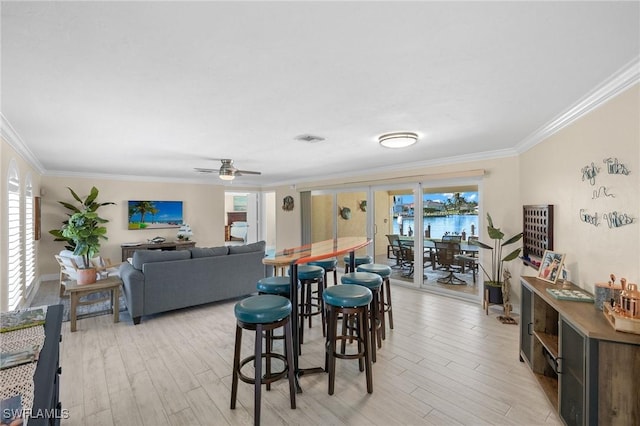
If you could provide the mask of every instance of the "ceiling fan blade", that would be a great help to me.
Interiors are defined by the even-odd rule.
[[[261,175],[261,172],[254,171],[240,170],[236,169],[234,173],[238,175]]]
[[[194,170],[199,173],[206,174],[215,174],[219,173],[219,169],[200,168],[195,167]]]

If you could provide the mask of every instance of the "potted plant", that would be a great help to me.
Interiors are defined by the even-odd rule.
[[[58,203],[68,209],[71,213],[67,213],[70,218],[72,214],[84,211],[95,212],[99,207],[107,205],[115,205],[115,203],[111,202],[98,203],[96,200],[98,196],[99,192],[96,187],[92,187],[89,195],[85,199],[81,199],[74,190],[69,187],[67,187],[73,197],[80,205],[76,205],[63,201],[58,201]],[[75,244],[72,239],[63,236],[63,229],[68,224],[68,220],[63,222],[63,226],[59,229],[50,230],[49,233],[55,237],[55,241],[61,241],[65,242],[65,248],[71,251],[75,251]]]
[[[68,223],[62,228],[62,236],[71,240],[75,243],[74,255],[81,256],[83,265],[79,265],[78,276],[78,284],[88,284],[96,282],[96,268],[91,264],[91,259],[99,253],[100,245],[100,240],[107,240],[106,234],[107,230],[103,224],[109,221],[99,217],[95,211],[86,210],[75,213],[69,218]]]
[[[503,247],[510,245],[517,242],[523,237],[522,233],[517,234],[503,242],[505,235],[499,228],[495,228],[491,217],[487,212],[488,225],[487,229],[489,237],[493,240],[493,246],[484,243],[477,240],[471,241],[471,244],[477,245],[481,248],[491,250],[491,270],[489,274],[480,262],[479,264],[487,279],[484,282],[485,289],[488,289],[489,297],[488,303],[503,304],[503,282],[500,277],[503,277],[503,263],[513,260],[519,256],[522,247],[520,247],[503,257],[502,255]]]

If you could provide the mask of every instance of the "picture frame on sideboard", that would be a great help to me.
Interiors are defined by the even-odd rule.
[[[545,250],[538,272],[537,278],[544,280],[553,284],[556,284],[561,274],[562,268],[565,258],[565,254],[556,252],[549,250]]]

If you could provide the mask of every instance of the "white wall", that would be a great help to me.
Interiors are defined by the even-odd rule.
[[[594,283],[606,282],[610,273],[627,278],[629,282],[637,283],[640,278],[640,225],[638,221],[640,215],[640,86],[636,85],[531,149],[520,157],[521,171],[520,198],[522,204],[554,204],[555,214],[554,250],[566,254],[570,280],[590,292],[594,292]],[[601,214],[613,211],[625,212],[635,218],[635,223],[619,228],[609,228]],[[616,157],[632,171],[628,176],[608,174],[603,159]],[[582,168],[592,163],[601,168],[594,185],[582,180]],[[598,214],[600,223],[597,227],[580,221],[580,209]],[[592,194],[604,185],[613,197],[602,196],[594,199]],[[528,267],[527,273],[533,275],[536,271]]]
[[[194,234],[192,238],[201,247],[224,245],[224,187],[220,185],[204,184],[193,184],[158,182],[136,182],[117,180],[63,177],[45,177],[43,187],[46,193],[42,200],[43,219],[42,223],[43,237],[40,247],[40,264],[42,274],[57,273],[58,269],[53,256],[63,248],[63,243],[53,241],[53,237],[47,232],[51,229],[59,228],[65,219],[67,210],[57,203],[60,201],[75,202],[66,187],[71,187],[82,199],[88,194],[92,186],[96,186],[99,191],[98,201],[103,202],[112,201],[118,205],[112,206],[103,206],[98,211],[100,216],[111,221],[106,224],[108,240],[101,245],[101,255],[115,262],[121,260],[121,244],[125,242],[144,241],[159,235],[170,240],[175,240],[177,229],[128,230],[127,200],[168,200],[183,201],[184,221],[190,225]]]

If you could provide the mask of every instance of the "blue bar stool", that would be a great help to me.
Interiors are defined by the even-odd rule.
[[[390,284],[390,278],[392,271],[391,267],[387,265],[371,263],[371,264],[360,265],[357,269],[358,272],[368,272],[378,274],[383,279],[382,288],[380,292],[380,302],[381,306],[380,311],[381,317],[382,339],[386,339],[386,327],[385,312],[388,316],[390,329],[393,329],[393,319],[391,295]]]
[[[266,383],[269,389],[271,383],[288,375],[291,408],[296,409],[292,334],[291,330],[290,317],[292,306],[290,301],[285,297],[273,295],[259,295],[251,296],[235,304],[234,311],[237,321],[235,342],[231,400],[230,408],[235,410],[237,395],[238,379],[246,383],[254,384],[254,425],[260,425],[261,391],[261,385]],[[242,329],[255,330],[255,341],[254,354],[241,360],[242,334]],[[271,352],[270,336],[273,330],[284,326],[285,342],[285,355]],[[285,364],[281,372],[271,372],[271,359],[279,359]],[[254,377],[245,376],[242,372],[242,367],[251,362],[254,364]],[[267,343],[264,353],[262,349],[262,337],[264,332],[267,336]],[[262,361],[264,357],[266,365],[266,374],[262,376]]]
[[[271,276],[260,279],[257,283],[256,287],[259,294],[268,294],[277,295],[289,298],[290,294],[290,278],[286,276]],[[300,288],[300,284],[298,281],[298,288]]]
[[[371,362],[371,346],[369,341],[368,320],[369,315],[368,310],[373,297],[371,292],[368,288],[357,285],[337,285],[328,288],[322,295],[328,312],[327,334],[325,360],[325,370],[329,373],[328,394],[333,395],[335,386],[336,358],[345,359],[358,359],[360,371],[366,371],[366,384],[368,394],[373,392],[373,384]],[[355,338],[346,334],[345,324],[352,319],[357,324],[356,337],[358,347],[357,352],[348,354],[343,350],[340,354],[337,350],[337,342],[341,341],[343,347],[346,341]],[[338,335],[337,324],[340,313],[343,318],[342,334]]]
[[[360,256],[355,256],[355,267],[357,268],[359,265],[372,263],[373,261],[372,257],[368,255],[362,255]],[[350,257],[351,256],[347,255],[343,257],[343,260],[345,264],[345,273],[354,272],[356,271],[350,271],[350,265],[349,267],[350,258]]]
[[[325,330],[326,322],[324,306],[322,296],[324,288],[324,268],[317,266],[303,264],[298,266],[298,279],[301,285],[300,312],[299,311],[300,324],[299,335],[301,344],[303,343],[304,335],[304,324],[305,318],[308,318],[309,329],[312,327],[312,317],[319,314],[321,315],[323,336],[325,336]],[[311,287],[316,283],[316,291]],[[318,296],[313,296],[315,292]]]
[[[337,258],[331,258],[329,259],[325,259],[308,263],[308,265],[319,266],[323,268],[325,272],[324,277],[324,284],[326,289],[328,284],[327,275],[328,272],[333,272],[333,277],[334,285],[338,285],[337,278]]]
[[[376,347],[381,348],[381,322],[379,318],[380,314],[380,292],[382,284],[382,279],[378,274],[365,272],[354,272],[345,274],[341,278],[342,285],[359,285],[368,288],[372,293],[372,300],[369,308],[371,341],[371,357],[373,362],[376,362]],[[344,350],[344,340],[342,349]]]

